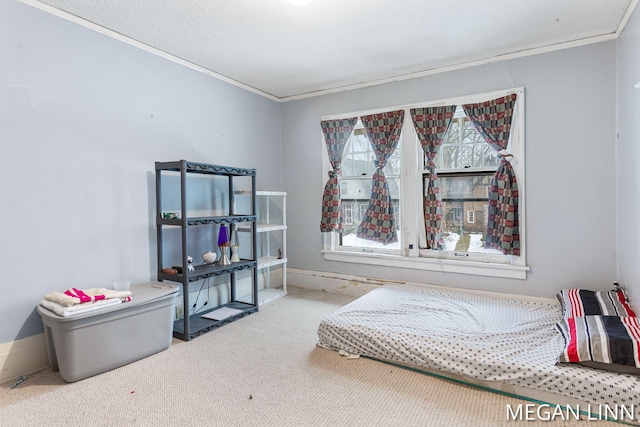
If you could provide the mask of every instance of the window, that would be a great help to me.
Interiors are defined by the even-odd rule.
[[[500,277],[525,278],[527,269],[524,248],[525,225],[524,220],[524,88],[412,105],[393,109],[406,109],[400,144],[384,170],[392,195],[392,203],[395,209],[399,242],[386,245],[355,238],[355,232],[368,206],[371,189],[371,177],[375,169],[375,156],[362,125],[358,123],[344,149],[341,174],[341,193],[345,223],[343,233],[325,233],[324,255],[326,259],[394,267],[455,272]],[[501,251],[484,247],[487,226],[490,183],[500,163],[499,157],[476,130],[462,108],[463,104],[483,102],[511,94],[516,92],[517,98],[507,150],[518,181],[520,234],[521,248],[520,256],[503,255]],[[429,107],[442,105],[457,105],[455,114],[434,160],[443,209],[442,226],[445,247],[441,250],[429,249],[425,235],[425,223],[422,208],[430,172],[410,115],[410,108]],[[350,117],[388,110],[392,108],[383,108],[375,111],[355,112]]]
[[[348,202],[343,203],[344,221],[344,225],[347,226],[351,226],[354,224],[353,215],[353,203]]]
[[[476,221],[476,211],[485,213],[488,209],[489,185],[498,165],[498,155],[485,141],[465,114],[463,108],[458,104],[454,117],[444,138],[435,160],[443,205],[444,218],[443,223],[443,236],[446,246],[444,250],[458,253],[454,256],[465,256],[469,253],[501,254],[498,250],[484,248],[484,236],[487,226],[486,215],[480,214],[480,218]],[[425,155],[422,173],[424,189],[427,185],[429,176],[427,168],[427,160]],[[430,256],[429,252],[423,252],[421,256]],[[463,220],[463,212],[466,212],[466,220]]]
[[[456,112],[436,158],[436,163],[438,166],[439,170],[488,169],[495,169],[498,165],[498,160],[495,151],[488,146],[481,135],[479,134],[465,114],[461,106],[457,106]]]
[[[341,195],[344,217],[348,217],[344,206],[350,207],[351,222],[344,221],[343,231],[338,237],[337,247],[353,251],[367,251],[376,250],[391,253],[400,253],[402,239],[399,232],[399,241],[388,245],[384,245],[357,237],[356,233],[358,226],[364,217],[371,197],[371,186],[372,176],[375,171],[375,155],[362,124],[359,119],[357,124],[345,147],[343,155],[340,180],[341,184]],[[392,196],[392,203],[395,210],[397,228],[401,224],[400,179],[402,168],[400,143],[385,166],[384,171]]]

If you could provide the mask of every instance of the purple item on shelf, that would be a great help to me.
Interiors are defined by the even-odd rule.
[[[230,241],[229,240],[229,236],[228,229],[226,225],[221,225],[220,227],[218,239],[218,246],[228,246]]]

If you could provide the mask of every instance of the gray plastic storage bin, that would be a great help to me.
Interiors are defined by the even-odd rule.
[[[116,368],[167,349],[172,341],[174,300],[178,290],[178,285],[156,282],[131,285],[132,301],[119,304],[76,316],[62,317],[39,305],[37,309],[44,324],[46,344],[50,366],[55,371],[59,371],[63,381],[74,382]]]

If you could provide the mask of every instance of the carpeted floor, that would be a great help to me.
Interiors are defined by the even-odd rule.
[[[9,381],[0,387],[0,425],[5,426],[372,426],[510,426],[519,424],[534,425],[615,425],[598,421],[507,421],[507,405],[515,406],[529,402],[464,386],[409,370],[362,358],[350,360],[336,353],[316,346],[316,329],[323,316],[354,299],[346,296],[292,288],[288,296],[261,306],[260,311],[188,342],[175,340],[170,349],[128,365],[69,385],[61,380],[58,373],[47,369],[28,376],[26,381],[11,390]]]

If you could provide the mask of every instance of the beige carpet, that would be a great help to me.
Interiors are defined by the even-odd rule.
[[[307,291],[293,288],[288,296],[261,306],[259,312],[188,342],[175,340],[168,350],[106,373],[71,384],[63,382],[57,373],[47,369],[28,376],[27,380],[14,389],[9,389],[11,381],[0,386],[0,426],[343,426],[512,426],[517,424],[536,425],[615,425],[597,421],[547,422],[507,421],[507,404],[516,405],[528,402],[480,390],[366,359],[349,360],[333,352],[316,346],[316,327],[323,317],[354,298],[321,292]]]

